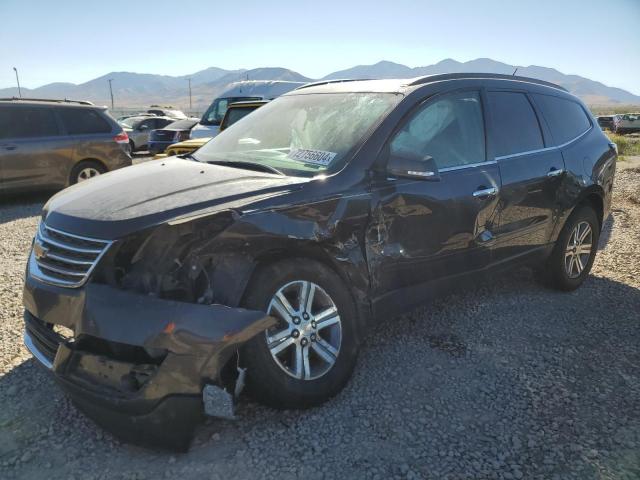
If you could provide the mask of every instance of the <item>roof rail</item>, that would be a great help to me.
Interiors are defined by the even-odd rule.
[[[298,90],[310,87],[313,87],[327,84],[338,83],[342,83],[360,81],[365,81],[373,79],[342,79],[324,80],[308,83],[296,88],[293,90]]]
[[[33,101],[42,102],[65,103],[75,103],[83,105],[95,105],[89,101],[79,100],[75,100],[64,98],[66,99],[44,99],[36,98],[14,97],[9,97],[7,98],[0,98],[0,101]]]
[[[438,81],[457,79],[492,79],[513,80],[537,84],[567,91],[565,88],[553,83],[529,77],[517,76],[505,74],[483,73],[449,73],[445,74],[441,74],[429,75],[413,79],[406,85],[413,86]]]

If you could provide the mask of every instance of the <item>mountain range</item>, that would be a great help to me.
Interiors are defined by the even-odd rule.
[[[242,80],[283,80],[309,82],[315,80],[288,69],[279,67],[231,70],[213,67],[189,75],[173,76],[124,72],[113,72],[81,84],[65,83],[53,83],[32,89],[22,88],[22,96],[33,98],[64,98],[89,100],[97,104],[111,105],[108,80],[111,79],[116,109],[145,107],[154,104],[169,105],[186,110],[203,111],[217,95],[223,91],[229,83]],[[444,73],[471,72],[511,74],[517,69],[517,75],[536,78],[558,84],[580,97],[587,103],[593,105],[626,104],[640,104],[640,97],[622,89],[608,86],[581,76],[564,74],[552,68],[537,66],[520,66],[510,65],[486,58],[464,62],[447,59],[433,65],[412,68],[398,63],[382,61],[372,65],[361,65],[328,74],[320,80],[348,78],[405,78]],[[0,97],[10,97],[19,95],[16,87],[0,89]],[[189,109],[188,79],[191,79],[192,100],[193,108]]]

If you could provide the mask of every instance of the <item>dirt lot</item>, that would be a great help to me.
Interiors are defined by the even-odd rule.
[[[640,168],[628,168],[617,175],[613,217],[607,222],[593,273],[580,290],[569,294],[544,290],[533,281],[529,270],[519,270],[472,291],[456,293],[416,312],[375,328],[364,346],[354,378],[343,393],[323,407],[303,412],[277,412],[243,399],[237,421],[209,421],[199,431],[190,453],[183,455],[157,453],[120,444],[79,414],[22,346],[21,285],[26,256],[44,198],[31,196],[3,203],[0,212],[0,478],[58,479],[245,478],[417,478],[546,479],[640,479]]]

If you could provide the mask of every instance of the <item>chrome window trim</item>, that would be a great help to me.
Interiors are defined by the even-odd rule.
[[[51,371],[53,368],[53,364],[46,357],[35,345],[31,336],[25,328],[23,337],[24,345],[33,356],[44,366]]]
[[[494,160],[503,160],[517,157],[539,153],[561,149],[573,143],[581,138],[591,131],[595,127],[591,124],[590,127],[582,133],[576,137],[562,144],[555,146],[545,148],[522,152],[501,156],[496,156]]]
[[[438,169],[439,172],[443,172],[454,171],[468,168],[472,168],[481,166],[486,165],[492,165],[497,163],[497,161],[495,160],[488,160],[490,161],[479,162],[470,164],[466,164]]]

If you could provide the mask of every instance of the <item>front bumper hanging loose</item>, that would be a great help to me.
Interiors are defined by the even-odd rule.
[[[25,344],[39,362],[52,372],[57,382],[80,409],[101,426],[126,441],[147,446],[184,450],[188,447],[196,425],[200,422],[203,414],[203,389],[205,385],[221,385],[221,370],[242,344],[274,324],[276,320],[262,312],[218,305],[204,305],[160,299],[150,296],[123,291],[105,285],[89,284],[82,289],[72,290],[44,284],[27,276],[23,299],[25,307]],[[64,336],[55,330],[61,326],[73,336]]]

